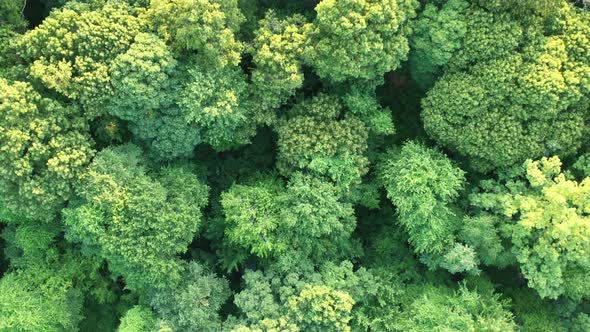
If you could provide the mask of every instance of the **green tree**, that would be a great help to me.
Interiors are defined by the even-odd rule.
[[[0,77],[12,78],[15,73],[14,69],[18,62],[16,47],[21,36],[20,33],[26,28],[27,23],[22,14],[22,10],[26,4],[24,0],[15,0],[13,1],[3,1],[0,5]],[[15,72],[17,73],[21,70]]]
[[[73,187],[79,183],[79,178],[94,155],[91,139],[86,132],[87,127],[80,109],[74,106],[62,104],[54,100],[42,96],[28,82],[11,82],[0,78],[0,192],[7,207],[17,213],[31,219],[52,220],[74,193]]]
[[[453,244],[456,231],[460,225],[461,217],[452,205],[457,198],[465,183],[465,173],[457,167],[443,154],[436,149],[428,148],[419,143],[409,142],[404,144],[399,151],[392,151],[384,156],[380,168],[380,177],[388,196],[397,208],[400,223],[408,233],[409,241],[418,253],[440,254],[445,252]]]
[[[26,0],[17,0],[13,1],[5,1],[0,4],[0,22],[3,28],[18,30],[25,28],[27,24],[22,14],[24,7],[26,4]]]
[[[590,91],[590,64],[587,57],[581,56],[579,49],[588,49],[588,40],[581,36],[589,34],[588,16],[566,5],[550,23],[537,20],[529,22],[518,21],[507,13],[493,14],[476,7],[465,13],[467,24],[470,28],[465,35],[462,46],[449,61],[446,72],[434,85],[422,102],[423,109],[422,116],[426,131],[441,144],[468,157],[473,166],[480,171],[487,171],[519,163],[528,158],[537,158],[545,154],[571,155],[580,147],[584,133],[582,129],[588,116],[586,99]]]
[[[326,78],[336,81],[342,81],[351,78],[373,79],[397,68],[403,60],[406,60],[409,49],[408,36],[412,33],[408,21],[416,16],[417,0],[380,0],[376,1],[358,0],[347,0],[343,1],[329,0],[323,0],[315,8],[317,15],[313,23],[306,28],[308,41],[304,54],[307,63],[311,64],[322,78]]]
[[[444,3],[440,9],[435,4],[427,3],[417,19],[413,24],[413,33],[410,39],[411,50],[409,58],[410,69],[412,74],[412,78],[417,82],[420,87],[426,90],[432,87],[437,77],[442,73],[442,69],[457,53],[462,46],[463,39],[468,30],[468,23],[465,13],[469,7],[469,2],[465,0],[451,0]]]
[[[201,220],[201,208],[207,204],[208,187],[187,167],[177,166],[168,166],[148,174],[146,169],[141,150],[135,145],[126,145],[107,149],[100,152],[89,167],[78,190],[81,200],[64,211],[65,222],[68,227],[68,239],[83,243],[86,247],[107,260],[111,272],[124,277],[127,288],[136,290],[169,286],[179,281],[183,268],[177,255],[186,251],[199,227]]]
[[[235,35],[239,30],[240,24],[245,20],[239,9],[237,0],[152,0],[146,16],[150,27],[177,51],[199,51],[200,58],[205,64],[215,66],[237,65],[240,61],[243,46]]]
[[[84,114],[88,119],[104,113],[104,104],[113,93],[110,86],[109,65],[117,55],[125,52],[142,26],[142,22],[135,17],[131,8],[122,2],[110,2],[95,10],[90,5],[73,2],[69,6],[53,11],[37,28],[26,33],[20,41],[19,53],[29,66],[30,75],[41,82],[44,86],[84,105]]]
[[[513,316],[508,309],[508,302],[499,299],[499,295],[489,292],[478,292],[469,290],[463,285],[455,293],[451,288],[422,285],[418,296],[404,310],[396,323],[395,330],[413,331],[516,331],[516,325],[513,320]]]
[[[126,52],[116,57],[111,66],[111,85],[115,94],[111,99],[108,107],[109,113],[121,119],[129,122],[129,128],[138,141],[146,143],[153,155],[160,159],[172,159],[176,157],[191,155],[195,145],[201,142],[200,132],[196,126],[189,125],[177,103],[179,97],[182,81],[181,74],[184,69],[173,57],[171,52],[162,40],[153,34],[141,33],[136,36],[134,41]]]
[[[277,167],[282,174],[288,176],[294,172],[303,171],[331,180],[344,189],[348,189],[351,185],[360,183],[361,176],[366,174],[368,161],[364,154],[367,149],[368,132],[363,122],[353,115],[343,114],[343,105],[337,98],[326,94],[320,94],[293,107],[289,113],[290,117],[283,119],[277,123],[276,128],[278,135],[278,146]]]
[[[528,282],[529,287],[535,289],[541,297],[553,299],[563,295],[576,299],[587,297],[590,288],[586,276],[590,267],[586,254],[590,249],[588,219],[586,212],[589,208],[590,177],[578,182],[568,179],[561,172],[561,160],[557,157],[543,158],[538,161],[526,161],[523,166],[519,167],[501,181],[485,181],[480,185],[482,191],[472,196],[472,205],[497,216],[501,221],[497,227],[501,230],[500,234],[510,239],[510,249],[515,256],[520,270]]]
[[[10,272],[0,279],[0,331],[78,331],[78,322],[82,319],[81,312],[83,299],[79,291],[75,289],[71,281],[51,271],[40,268],[30,270]]]
[[[235,296],[234,301],[241,313],[236,322],[227,321],[236,325],[232,331],[301,331],[350,331],[354,323],[362,330],[356,319],[364,317],[364,309],[379,293],[380,281],[363,268],[354,271],[352,263],[345,261],[340,264],[326,263],[315,273],[313,266],[303,265],[289,271],[284,271],[280,265],[272,266],[263,271],[255,271],[247,270],[243,278],[244,284],[243,290]]]
[[[189,262],[179,285],[174,288],[159,291],[150,297],[150,302],[162,321],[157,325],[170,327],[173,331],[220,331],[221,324],[220,309],[230,296],[229,286],[226,279],[218,277],[203,266],[195,262]]]
[[[121,322],[117,331],[120,332],[149,332],[153,331],[156,324],[156,320],[152,311],[148,308],[139,305],[135,306],[126,312],[124,316],[121,318]]]
[[[302,87],[304,79],[302,67],[302,56],[306,40],[305,29],[306,20],[303,16],[295,15],[281,20],[274,11],[269,11],[263,20],[259,20],[259,25],[256,31],[251,52],[253,53],[253,61],[256,67],[252,72],[252,88],[255,102],[260,103],[261,108],[271,110],[278,107],[295,94],[296,90]]]
[[[263,259],[269,258],[275,260],[280,257],[302,256],[315,262],[320,262],[333,258],[350,256],[356,251],[356,245],[350,238],[356,222],[352,205],[341,201],[337,188],[332,184],[300,174],[295,174],[286,186],[278,179],[271,177],[264,178],[251,184],[233,186],[221,195],[221,204],[225,218],[224,241],[229,248],[233,247],[243,254],[236,253],[235,260],[244,259],[250,254]]]
[[[202,140],[212,146],[215,150],[222,151],[250,143],[250,139],[255,133],[257,123],[255,119],[255,113],[254,105],[248,104],[248,87],[245,76],[239,67],[228,67],[221,69],[205,70],[197,66],[193,66],[188,69],[188,81],[180,94],[179,105],[186,122],[201,131]]]

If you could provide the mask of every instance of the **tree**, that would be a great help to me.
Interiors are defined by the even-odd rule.
[[[439,75],[442,74],[442,68],[456,55],[458,50],[463,46],[463,39],[467,33],[468,29],[468,25],[465,13],[469,7],[469,2],[464,0],[449,0],[440,8],[431,3],[427,3],[417,19],[413,24],[413,33],[410,39],[411,50],[409,60],[412,77],[424,90],[430,89]]]
[[[7,1],[0,4],[0,23],[2,23],[3,28],[5,27],[18,30],[25,28],[27,24],[22,14],[23,9],[26,3],[24,0],[19,0],[15,1]]]
[[[264,271],[247,271],[243,279],[245,284],[243,290],[235,296],[234,302],[241,311],[242,317],[236,317],[232,331],[246,331],[271,330],[279,326],[288,331],[350,331],[352,324],[356,323],[355,319],[363,317],[362,307],[355,306],[356,304],[367,305],[373,297],[377,296],[380,282],[364,269],[354,271],[351,263],[345,261],[340,264],[326,263],[316,273],[312,266],[300,266],[289,271],[283,271],[281,267],[276,265],[270,267]]]
[[[318,262],[331,258],[346,257],[354,253],[356,245],[349,239],[355,225],[354,212],[351,205],[340,201],[341,196],[332,184],[296,173],[286,186],[278,179],[271,177],[263,178],[249,185],[235,185],[221,195],[221,204],[225,218],[225,236],[224,241],[228,247],[237,247],[242,254],[237,254],[234,259],[240,261],[240,256],[244,259],[250,254],[265,259],[275,260],[281,257],[293,256]]]
[[[51,221],[73,195],[75,185],[79,182],[79,178],[94,155],[91,138],[87,134],[87,128],[81,110],[75,106],[65,105],[41,95],[27,82],[11,82],[0,78],[0,192],[7,207],[11,210],[28,218]]]
[[[147,19],[151,28],[176,50],[181,51],[199,51],[201,61],[207,65],[223,67],[227,65],[234,66],[240,62],[243,46],[235,37],[244,18],[239,9],[237,0],[152,0],[147,13]]]
[[[388,196],[397,208],[399,217],[399,222],[408,233],[409,241],[418,253],[424,253],[439,254],[445,252],[454,242],[455,233],[460,225],[460,216],[454,210],[452,204],[456,199],[465,182],[464,171],[454,166],[446,156],[437,150],[426,147],[420,143],[406,142],[398,152],[393,151],[383,157],[383,161],[380,166],[380,177]]]
[[[529,160],[499,182],[485,181],[479,186],[484,190],[472,196],[472,204],[487,212],[496,215],[501,221],[498,227],[502,230],[502,234],[510,240],[510,249],[515,256],[520,270],[528,282],[529,287],[535,289],[541,297],[554,299],[562,295],[577,299],[588,296],[589,285],[585,276],[590,266],[586,254],[590,249],[590,243],[587,235],[589,230],[587,216],[590,177],[578,182],[568,179],[561,172],[561,161],[557,156],[533,161]]]
[[[136,36],[134,41],[126,52],[116,57],[111,67],[111,80],[112,88],[115,94],[111,99],[108,108],[110,114],[129,122],[129,127],[137,140],[146,143],[153,155],[159,159],[171,159],[192,154],[194,146],[201,142],[200,132],[196,126],[190,125],[177,104],[183,80],[181,76],[183,70],[163,41],[153,34],[141,33]]]
[[[530,15],[549,16],[558,11],[564,5],[565,1],[561,0],[527,0],[514,2],[507,0],[494,0],[490,1],[486,0],[478,0],[477,3],[483,7],[495,11],[508,11],[513,13],[516,15]]]
[[[251,138],[255,133],[257,122],[255,118],[255,106],[248,104],[248,87],[245,76],[239,67],[227,67],[223,69],[205,70],[197,66],[193,66],[188,69],[188,81],[181,92],[180,96],[179,105],[186,122],[200,130],[203,141],[211,145],[215,150],[222,151],[238,147],[249,143]]]
[[[413,331],[424,331],[428,330],[437,331],[516,331],[516,325],[513,320],[513,316],[507,309],[508,303],[499,299],[498,295],[491,292],[479,292],[468,290],[463,284],[456,293],[449,288],[424,285],[418,296],[412,301],[400,316],[395,326],[396,330]]]
[[[350,81],[343,84],[339,84],[335,85],[336,91],[340,90],[342,104],[346,107],[349,112],[362,121],[369,132],[369,137],[373,138],[382,136],[395,134],[396,130],[393,121],[391,111],[388,107],[383,107],[380,102],[378,95],[377,97],[376,89],[384,84],[384,79],[377,79],[368,81],[364,80]]]
[[[587,118],[587,108],[585,100],[589,92],[588,78],[590,74],[590,67],[586,57],[581,57],[578,50],[587,48],[588,40],[579,37],[588,33],[587,15],[583,15],[574,9],[565,6],[549,29],[543,30],[544,24],[537,21],[527,22],[516,21],[510,14],[493,14],[474,7],[466,13],[467,25],[472,28],[465,35],[462,48],[448,61],[448,70],[434,85],[422,102],[424,127],[429,134],[443,145],[468,157],[474,168],[484,171],[510,166],[530,158],[537,158],[545,154],[571,155],[580,147],[584,123]]]
[[[110,2],[94,11],[90,5],[73,2],[70,5],[52,12],[37,28],[26,33],[21,40],[19,50],[21,57],[30,65],[29,72],[32,77],[38,80],[46,87],[53,90],[70,99],[80,102],[84,108],[84,115],[90,119],[104,113],[104,104],[113,93],[110,86],[109,65],[117,55],[125,52],[143,25],[132,13],[132,8],[121,2]]]
[[[357,0],[336,1],[332,0],[323,0],[315,8],[317,15],[313,23],[307,27],[308,41],[304,54],[305,60],[314,67],[320,77],[336,81],[343,81],[350,78],[372,79],[380,76],[399,67],[400,63],[407,58],[407,54],[409,50],[408,37],[411,32],[408,21],[416,16],[415,12],[418,2],[414,0],[381,0],[377,1]]]
[[[220,309],[230,296],[229,286],[227,280],[218,277],[203,266],[195,262],[190,262],[187,266],[181,282],[176,288],[159,291],[150,297],[150,303],[163,321],[158,324],[162,326],[167,326],[174,331],[220,331],[221,324]]]
[[[298,296],[290,298],[288,304],[290,311],[289,315],[291,316],[293,321],[297,322],[301,329],[314,332],[325,331],[350,331],[348,324],[351,318],[350,314],[354,302],[348,294],[336,291],[324,286],[305,286],[301,291]]]
[[[343,115],[343,106],[336,97],[324,93],[295,106],[290,112],[289,117],[279,122],[276,127],[278,135],[278,146],[277,167],[283,175],[288,176],[294,172],[303,171],[334,181],[338,186],[347,191],[351,185],[360,183],[361,176],[366,174],[368,161],[364,154],[367,149],[368,132],[363,122],[353,115]]]
[[[260,103],[263,109],[273,110],[287,101],[289,97],[293,96],[296,90],[302,87],[304,79],[302,67],[302,56],[306,39],[305,30],[306,19],[300,15],[295,15],[281,20],[274,11],[269,11],[263,20],[259,20],[259,26],[255,33],[252,49],[254,63],[256,67],[252,72],[252,88],[255,101]]]
[[[32,270],[11,272],[0,278],[0,331],[77,331],[78,324],[82,318],[81,311],[83,300],[80,293],[75,289],[71,281],[59,275],[47,270],[37,268]]]
[[[18,66],[16,46],[21,35],[20,34],[27,27],[27,22],[24,18],[21,12],[25,4],[25,0],[19,0],[15,1],[3,1],[0,5],[0,77],[15,79],[15,71],[19,74],[22,66]],[[15,70],[15,66],[20,69]]]
[[[82,184],[78,189],[81,200],[64,211],[65,222],[68,227],[68,238],[73,241],[81,242],[89,249],[107,260],[111,272],[124,277],[127,288],[137,290],[170,286],[179,281],[183,269],[177,255],[186,251],[188,245],[192,240],[200,225],[201,210],[207,203],[208,188],[188,167],[176,166],[164,167],[151,174],[147,174],[141,150],[135,145],[124,145],[114,148],[105,149],[99,153],[84,175]]]
[[[148,308],[139,305],[135,306],[126,312],[124,316],[122,317],[118,332],[148,332],[153,331],[156,324],[156,320],[152,311]]]

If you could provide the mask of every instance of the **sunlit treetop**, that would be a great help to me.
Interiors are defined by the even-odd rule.
[[[204,65],[219,66],[236,65],[240,62],[243,46],[235,35],[238,31],[244,18],[239,9],[237,0],[152,0],[146,15],[149,26],[177,51],[198,51]]]
[[[255,36],[251,50],[255,67],[252,73],[252,88],[255,102],[263,109],[273,109],[286,102],[288,98],[294,95],[296,90],[303,85],[304,77],[302,69],[302,58],[306,37],[304,30],[306,19],[298,14],[284,19],[279,18],[273,11],[269,11],[263,20],[259,21],[258,29],[254,32]]]
[[[315,8],[317,15],[312,24],[307,27],[308,41],[305,51],[305,61],[312,65],[320,77],[336,81],[341,81],[351,78],[359,78],[370,79],[382,76],[386,72],[396,69],[406,57],[409,50],[408,37],[411,31],[408,21],[415,17],[418,2],[414,0],[380,0],[376,1],[358,0],[323,0]]]
[[[294,106],[288,113],[289,117],[280,121],[277,126],[278,137],[278,160],[277,167],[283,174],[288,175],[297,170],[304,170],[316,175],[325,177],[345,187],[358,183],[361,176],[367,172],[366,166],[368,161],[364,154],[367,148],[368,133],[366,127],[362,121],[353,115],[341,116],[343,112],[343,104],[335,97],[325,94],[321,94]]]
[[[590,286],[585,276],[590,268],[587,254],[590,250],[589,232],[590,226],[587,214],[590,209],[590,177],[578,182],[567,178],[561,171],[561,161],[557,156],[534,161],[528,160],[522,166],[517,168],[502,181],[485,180],[481,184],[482,192],[472,197],[472,204],[496,215],[500,218],[501,234],[510,240],[512,251],[522,272],[530,287],[536,290],[542,298],[556,298],[563,295],[576,299],[589,296]]]
[[[109,66],[116,56],[126,51],[136,35],[142,27],[142,21],[135,17],[131,8],[121,2],[110,2],[96,10],[90,10],[88,5],[74,2],[64,8],[55,11],[36,28],[26,33],[19,43],[19,53],[26,62],[30,64],[30,74],[48,88],[56,91],[66,97],[80,102],[84,107],[85,115],[90,118],[101,114],[103,104],[113,93],[109,84]]]
[[[9,209],[19,215],[34,219],[51,220],[71,197],[73,193],[73,186],[78,183],[81,174],[94,155],[91,139],[86,132],[87,128],[80,108],[70,105],[63,105],[57,101],[43,97],[27,82],[10,82],[0,78],[0,192]]]
[[[445,287],[434,287],[427,285],[422,285],[418,296],[407,306],[394,325],[396,330],[413,331],[417,332],[430,330],[439,331],[516,331],[516,325],[512,314],[508,309],[508,301],[499,300],[499,295],[486,291],[479,292],[467,289],[463,284],[457,292]]]
[[[424,126],[427,132],[441,144],[467,157],[475,169],[485,171],[511,166],[528,158],[537,158],[546,154],[572,155],[582,144],[584,122],[588,117],[588,96],[590,92],[590,61],[580,53],[590,48],[590,42],[586,37],[590,31],[587,23],[589,15],[566,5],[554,18],[543,23],[535,22],[528,25],[507,14],[492,14],[476,7],[465,13],[470,28],[464,38],[462,47],[448,62],[449,69],[435,84],[422,101]]]
[[[119,147],[102,150],[97,156],[83,177],[84,182],[78,189],[80,200],[64,211],[65,222],[68,227],[68,236],[71,240],[83,243],[89,250],[106,259],[113,273],[122,275],[129,289],[143,289],[168,287],[179,281],[183,267],[177,255],[186,251],[188,245],[192,240],[200,225],[201,214],[200,210],[207,202],[208,189],[188,167],[178,166],[168,166],[148,175],[142,152],[136,145],[124,145]]]

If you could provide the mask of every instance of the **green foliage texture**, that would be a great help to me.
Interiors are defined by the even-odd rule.
[[[507,332],[590,332],[590,0],[0,0],[0,332]]]

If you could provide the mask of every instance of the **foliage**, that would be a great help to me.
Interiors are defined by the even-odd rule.
[[[91,139],[86,132],[86,126],[80,109],[74,106],[64,105],[57,101],[41,96],[29,83],[0,79],[0,192],[7,207],[17,213],[33,219],[52,220],[73,194],[73,187],[79,182],[79,178],[94,155]]]
[[[337,1],[333,0],[322,0],[316,7],[317,16],[313,23],[308,27],[309,41],[304,54],[306,61],[314,67],[320,77],[325,77],[335,81],[341,81],[351,78],[373,79],[381,76],[385,73],[398,68],[401,62],[406,59],[409,50],[408,37],[411,31],[408,21],[414,17],[418,1],[412,0],[380,0],[376,1],[356,0]]]
[[[59,275],[46,270],[37,268],[25,271],[17,271],[9,273],[0,280],[0,331],[77,331],[77,325],[81,319],[82,298],[79,293],[73,286],[72,282]]]
[[[159,327],[166,326],[174,331],[188,331],[192,330],[207,331],[219,331],[221,323],[221,318],[218,313],[221,307],[230,295],[228,284],[226,280],[218,277],[199,264],[191,261],[187,266],[180,284],[174,289],[168,289],[156,292],[150,299],[150,303],[155,309],[163,321],[158,323]]]
[[[183,115],[187,122],[201,129],[201,134],[203,141],[209,144],[216,150],[221,151],[231,149],[250,142],[250,137],[255,135],[256,124],[251,107],[247,102],[247,87],[245,76],[238,67],[212,71],[204,71],[198,67],[188,69],[189,80],[181,93],[179,103]]]
[[[409,306],[400,317],[395,329],[407,331],[515,331],[516,327],[511,313],[506,308],[507,302],[498,300],[498,294],[483,292],[482,294],[469,290],[463,284],[458,291],[453,293],[448,289],[429,286],[425,286],[420,294]]]
[[[24,0],[18,0],[16,1],[7,1],[0,4],[0,23],[2,23],[2,26],[10,26],[16,29],[20,29],[24,28],[27,24],[22,15],[22,11],[26,3]]]
[[[119,54],[126,51],[143,24],[132,15],[132,9],[120,2],[111,2],[98,10],[88,11],[89,5],[74,2],[72,5],[55,11],[37,28],[26,33],[20,41],[19,53],[26,62],[30,64],[30,75],[41,82],[44,86],[83,104],[86,117],[94,117],[102,113],[104,104],[113,93],[109,85],[109,64]]]
[[[384,288],[385,284],[364,269],[354,271],[351,263],[345,261],[338,265],[330,263],[324,265],[316,272],[310,271],[308,266],[301,266],[287,273],[281,272],[280,266],[272,266],[263,273],[259,271],[247,271],[244,276],[245,288],[236,296],[234,301],[242,313],[237,326],[243,329],[246,325],[252,330],[262,329],[266,331],[266,326],[279,325],[290,331],[350,331],[352,323],[362,329],[360,320],[367,319],[366,310],[372,301],[379,297],[378,291]],[[233,331],[241,331],[236,326]]]
[[[429,89],[434,82],[434,80],[442,71],[442,67],[447,65],[462,45],[463,39],[467,33],[468,28],[468,24],[464,13],[470,5],[466,0],[449,0],[439,9],[434,4],[428,3],[420,14],[417,20],[414,21],[413,32],[410,42],[412,49],[409,59],[413,79],[420,84],[422,88]]]
[[[511,249],[523,274],[527,278],[529,287],[535,289],[541,297],[556,298],[562,294],[574,298],[585,297],[587,288],[585,276],[589,268],[586,252],[590,249],[588,239],[588,222],[587,218],[590,177],[578,182],[567,179],[561,171],[561,160],[557,157],[543,158],[538,161],[526,161],[516,174],[508,180],[509,184],[505,186],[497,182],[483,182],[482,187],[485,191],[473,197],[474,204],[498,214],[511,242]]]
[[[294,107],[290,112],[292,116],[278,123],[276,129],[278,133],[278,157],[277,167],[285,176],[299,170],[304,170],[316,175],[325,177],[345,187],[358,183],[361,176],[366,173],[367,158],[363,155],[367,148],[367,130],[363,122],[354,116],[350,116],[340,119],[343,108],[342,104],[335,98],[328,95],[321,94]]]
[[[418,253],[440,253],[453,243],[454,234],[461,219],[453,209],[451,204],[457,197],[465,182],[464,172],[453,165],[447,157],[437,150],[428,148],[419,143],[407,142],[398,153],[391,153],[384,157],[380,172],[382,181],[386,189],[388,196],[397,207],[400,221],[408,233],[410,243],[415,247]]]
[[[252,185],[235,185],[221,195],[221,203],[225,217],[225,239],[228,245],[240,248],[246,255],[251,254],[261,258],[278,258],[293,251],[292,255],[304,257],[319,262],[349,254],[355,246],[350,237],[355,225],[355,219],[352,206],[341,201],[338,191],[332,184],[296,173],[286,186],[279,180],[269,177]]]
[[[131,309],[125,313],[124,317],[122,317],[118,332],[147,332],[152,331],[155,324],[155,318],[153,314],[150,309],[140,306],[136,306]]]
[[[572,155],[579,147],[587,112],[587,105],[584,96],[589,90],[590,67],[586,57],[580,57],[579,50],[588,48],[588,40],[582,36],[588,33],[587,16],[572,9],[562,10],[558,19],[543,31],[538,21],[529,27],[507,14],[494,14],[475,8],[466,13],[467,25],[476,31],[468,31],[463,41],[463,46],[449,62],[450,69],[437,81],[422,102],[424,126],[427,132],[440,143],[468,157],[476,169],[483,171],[509,166],[529,158],[537,158],[545,154]]]
[[[201,56],[201,60],[208,65],[218,66],[235,65],[239,64],[242,45],[235,37],[235,33],[239,31],[239,27],[244,18],[237,6],[238,0],[152,0],[147,14],[147,19],[151,28],[155,30],[165,41],[169,43],[177,50],[198,51]]]
[[[168,159],[191,154],[195,145],[201,141],[199,131],[193,126],[188,126],[181,116],[181,110],[175,102],[179,93],[179,71],[177,63],[163,41],[153,34],[138,34],[134,41],[126,52],[118,56],[111,65],[111,83],[116,95],[111,100],[108,108],[110,114],[129,122],[129,128],[138,140],[146,142],[155,156],[164,159]]]
[[[208,189],[188,167],[174,166],[164,167],[152,175],[146,174],[145,163],[142,159],[141,150],[132,144],[104,150],[99,153],[84,175],[83,184],[78,190],[81,200],[75,206],[64,210],[65,223],[68,227],[68,235],[70,239],[81,242],[91,250],[106,259],[112,272],[123,276],[128,289],[138,289],[168,286],[178,282],[183,268],[176,255],[184,252],[198,230],[201,215],[200,210],[207,202]]]
[[[348,294],[332,290],[324,286],[307,286],[303,288],[298,296],[290,298],[287,304],[289,308],[292,319],[305,331],[351,331],[347,326],[350,319],[350,312],[354,303],[352,299]]]
[[[269,11],[264,19],[259,21],[259,27],[256,31],[252,49],[253,61],[256,66],[252,73],[252,84],[255,100],[260,103],[263,109],[272,109],[278,107],[294,95],[296,90],[302,87],[304,79],[302,68],[302,60],[305,38],[305,27],[306,21],[303,16],[297,15],[281,20],[273,11]]]
[[[589,0],[297,0],[0,0],[0,331],[152,331],[293,332],[316,331],[590,331],[590,129],[590,23]]]

